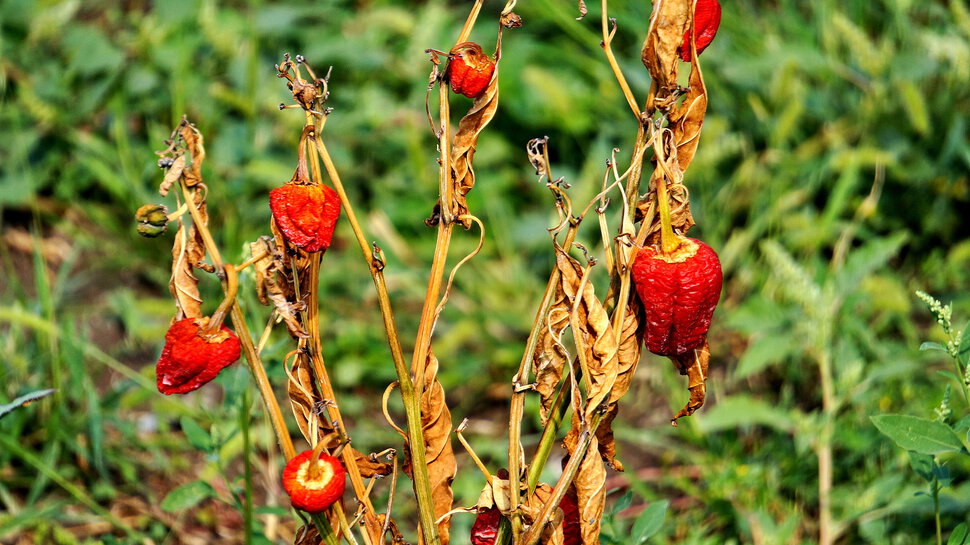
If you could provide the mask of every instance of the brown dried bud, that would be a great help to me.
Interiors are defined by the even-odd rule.
[[[517,14],[513,12],[510,12],[506,14],[501,16],[500,20],[500,24],[506,28],[512,29],[521,27],[523,23],[521,17]]]
[[[157,237],[165,232],[168,224],[168,211],[166,205],[154,204],[147,204],[142,206],[136,211],[135,218],[138,223],[137,230],[140,235],[150,238]]]

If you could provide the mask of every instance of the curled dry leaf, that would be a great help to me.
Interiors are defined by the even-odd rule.
[[[476,98],[470,110],[461,120],[451,143],[451,179],[454,201],[451,205],[454,217],[469,213],[466,197],[475,184],[475,174],[473,168],[473,159],[479,134],[495,115],[498,106],[499,74],[501,51],[501,30],[500,28],[495,54],[495,67],[490,81],[483,93]],[[466,229],[471,228],[471,220],[467,220],[462,223]]]
[[[680,373],[688,376],[689,381],[688,386],[690,397],[687,403],[671,420],[671,424],[676,426],[677,420],[682,417],[691,415],[704,404],[706,396],[706,383],[708,376],[708,372],[710,355],[708,342],[706,337],[703,346],[687,354],[670,358]]]
[[[201,234],[194,225],[187,228],[181,217],[172,248],[172,273],[169,284],[170,291],[175,301],[178,310],[174,320],[178,321],[184,318],[196,318],[202,315],[201,308],[202,300],[198,287],[198,278],[193,274],[193,270],[199,262],[205,258],[206,252]],[[204,222],[208,219],[206,209],[201,192],[195,192],[199,213]]]
[[[584,0],[578,0],[578,5],[579,17],[575,18],[578,20],[582,20],[588,14],[588,9]]]
[[[605,507],[606,491],[606,469],[599,452],[597,441],[594,437],[576,475],[573,484],[578,505],[581,543],[585,545],[599,545],[599,540],[601,521]]]
[[[649,32],[642,51],[641,60],[650,73],[659,98],[665,96],[677,88],[677,72],[679,59],[678,50],[682,43],[683,37],[688,28],[690,10],[692,5],[691,1],[668,1],[653,2]]]
[[[258,297],[263,305],[273,305],[278,315],[284,322],[289,332],[293,337],[304,339],[310,337],[302,325],[299,318],[299,312],[305,309],[304,301],[290,302],[277,282],[277,264],[282,261],[282,256],[270,237],[261,237],[259,241],[250,244],[251,258],[263,254],[265,256],[253,263]]]
[[[569,324],[570,305],[560,284],[556,288],[553,302],[541,323],[536,344],[536,348],[532,358],[536,384],[536,390],[540,396],[540,415],[542,424],[547,425],[556,393],[563,374],[565,364],[569,356],[567,351],[561,340],[563,331]]]
[[[185,168],[186,161],[184,155],[177,156],[167,170],[162,182],[159,187],[159,193],[163,196],[167,196],[173,186],[181,177]]]
[[[537,517],[542,509],[543,505],[551,500],[553,495],[553,490],[551,486],[545,483],[540,483],[531,496],[527,498],[525,504],[521,508],[525,522],[530,525],[538,523],[545,524],[540,541],[540,545],[563,545],[563,509],[555,509],[552,513],[552,517],[546,521],[536,521]]]
[[[557,266],[560,272],[562,288],[568,300],[580,299],[576,314],[569,319],[574,328],[573,335],[579,337],[585,356],[588,388],[584,413],[584,420],[588,420],[604,401],[608,398],[617,378],[619,369],[617,340],[606,312],[601,303],[595,296],[593,285],[587,281],[580,291],[584,269],[580,264],[556,244]]]
[[[450,411],[447,406],[443,388],[437,378],[439,364],[435,355],[429,350],[425,375],[425,382],[421,402],[422,429],[425,442],[427,462],[436,519],[440,517],[451,510],[453,502],[452,482],[457,472],[457,465],[451,443],[452,421]],[[449,541],[450,516],[442,519],[438,526],[441,543],[447,545]],[[409,458],[404,465],[404,471],[413,478],[411,461]]]
[[[611,392],[606,411],[596,431],[599,449],[605,463],[617,471],[623,471],[625,466],[616,458],[616,447],[612,427],[612,422],[617,415],[619,407],[618,402],[628,391],[640,359],[642,343],[644,334],[643,311],[642,306],[636,293],[631,290],[620,335],[618,358],[618,373],[616,381]]]
[[[672,113],[670,117],[670,122],[677,148],[677,160],[681,171],[686,171],[696,152],[703,122],[705,117],[708,101],[706,88],[698,61],[694,59],[691,69],[689,83],[689,89],[683,101]]]

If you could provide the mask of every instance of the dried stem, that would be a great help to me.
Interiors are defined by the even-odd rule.
[[[637,102],[617,62],[611,47],[611,43],[616,31],[616,20],[608,17],[608,0],[602,0],[601,5],[601,13],[602,31],[603,38],[601,45],[612,70],[620,86],[624,96],[636,119],[640,121],[643,115],[641,111],[637,106]],[[612,31],[609,27],[612,22]]]

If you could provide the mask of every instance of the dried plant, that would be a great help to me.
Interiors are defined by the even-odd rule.
[[[411,479],[419,514],[417,542],[444,545],[450,541],[450,516],[462,512],[480,513],[476,532],[488,532],[492,543],[598,543],[605,502],[607,468],[621,472],[612,427],[640,359],[647,319],[631,280],[631,266],[644,245],[671,251],[693,224],[684,177],[697,148],[708,99],[691,31],[694,1],[656,1],[641,58],[654,82],[641,110],[611,50],[617,23],[609,18],[607,1],[602,0],[602,48],[638,124],[628,167],[621,171],[615,152],[606,165],[600,194],[581,207],[573,205],[565,179],[553,177],[548,138],[530,140],[525,149],[540,181],[550,190],[559,222],[549,230],[555,261],[512,385],[507,469],[488,470],[462,435],[464,423],[456,430],[437,371],[452,362],[438,359],[433,348],[434,329],[447,302],[457,270],[477,254],[486,235],[483,223],[470,211],[466,198],[476,183],[474,156],[479,136],[498,111],[503,31],[522,26],[510,0],[498,16],[494,53],[490,58],[467,40],[478,20],[483,1],[476,1],[450,52],[428,49],[431,66],[426,107],[439,155],[439,197],[425,223],[437,230],[436,246],[410,363],[406,362],[383,273],[384,253],[364,233],[322,136],[328,116],[329,73],[319,78],[303,58],[286,56],[276,70],[292,93],[293,102],[279,108],[302,110],[306,120],[298,141],[297,168],[291,181],[271,192],[272,234],[250,244],[251,257],[237,265],[224,262],[209,228],[201,166],[205,156],[202,135],[185,119],[175,130],[159,162],[166,172],[159,193],[173,192],[179,208],[167,218],[177,222],[170,287],[178,311],[172,321],[202,318],[203,303],[198,286],[198,271],[219,276],[227,296],[219,308],[228,314],[286,460],[298,455],[260,355],[272,329],[282,322],[294,346],[284,359],[290,410],[309,448],[307,475],[318,478],[320,453],[340,458],[357,505],[351,513],[340,500],[305,519],[310,522],[298,533],[297,543],[395,543],[404,541],[393,514],[395,485],[401,469]],[[349,222],[374,282],[397,379],[383,395],[387,422],[404,437],[403,461],[393,447],[372,455],[354,450],[326,364],[321,338],[319,272],[339,214]],[[690,400],[671,422],[695,412],[704,402],[709,353],[705,339],[703,345],[670,356],[678,371],[689,377]],[[458,470],[452,438],[457,437],[486,479],[480,501],[471,508],[454,508],[452,484]],[[249,266],[254,268],[259,301],[272,307],[272,316],[259,338],[249,332],[236,293],[236,274]],[[545,431],[532,458],[527,461],[521,437],[525,398],[538,394]],[[475,99],[453,130],[449,102],[448,64],[462,62],[462,93]],[[456,226],[479,230],[479,247],[448,269],[449,246]],[[556,483],[539,483],[567,413],[572,413],[563,441],[567,455]],[[601,257],[575,241],[591,211],[602,242]],[[386,404],[396,388],[402,399],[407,423],[395,425]],[[375,506],[372,500],[378,477],[390,476],[387,505]],[[688,88],[677,85],[681,57],[691,58]],[[596,294],[594,275],[607,275],[610,289]],[[644,167],[652,150],[653,170],[645,179]],[[588,13],[584,2],[579,2],[580,19]]]

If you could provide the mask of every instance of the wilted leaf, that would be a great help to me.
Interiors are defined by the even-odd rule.
[[[692,414],[703,405],[706,397],[706,385],[710,355],[708,342],[706,337],[703,346],[687,354],[670,358],[680,373],[688,376],[689,381],[688,386],[690,397],[688,403],[671,419],[671,424],[675,425],[678,419]]]
[[[437,378],[438,361],[435,355],[429,350],[424,377],[424,387],[421,402],[422,430],[425,442],[426,456],[435,514],[436,519],[451,510],[453,502],[452,482],[457,472],[457,465],[450,439],[452,428],[452,421],[450,411],[447,406],[443,388]],[[438,525],[438,529],[442,544],[447,545],[449,537],[450,516],[443,519]],[[414,478],[410,459],[405,462],[404,471]]]
[[[698,145],[701,131],[708,103],[707,93],[702,74],[697,58],[694,57],[689,78],[689,89],[683,101],[670,115],[670,127],[673,131],[677,152],[677,159],[681,171],[686,171],[694,156]]]
[[[289,365],[289,379],[287,383],[287,390],[292,412],[303,436],[311,444],[315,443],[311,429],[314,409],[317,396],[314,389],[313,376],[310,366],[309,357],[299,353]],[[316,418],[318,425],[326,421],[324,419]],[[321,436],[332,430],[322,429]]]
[[[174,161],[167,171],[159,188],[159,193],[163,196],[167,196],[172,187],[181,177],[184,170],[186,161],[184,155],[179,155]]]
[[[641,60],[650,73],[659,96],[668,94],[665,90],[677,88],[677,70],[679,61],[678,50],[688,26],[689,14],[692,2],[685,1],[661,0],[653,3],[649,32],[642,51]]]
[[[251,256],[255,257],[261,254],[266,254],[263,258],[258,260],[253,264],[256,282],[258,298],[262,304],[267,305],[272,303],[278,315],[282,319],[291,335],[296,338],[308,338],[309,334],[304,329],[299,317],[299,312],[305,309],[304,301],[294,302],[289,301],[277,281],[277,264],[282,262],[282,250],[274,244],[273,237],[261,237],[259,241],[250,244]]]
[[[570,306],[561,285],[556,286],[554,300],[540,327],[535,351],[533,355],[533,367],[536,383],[536,390],[540,396],[540,415],[542,424],[546,426],[557,390],[558,385],[561,380],[566,362],[569,356],[561,341],[563,331],[569,323],[569,316]]]
[[[585,354],[587,376],[585,378],[588,387],[584,419],[588,420],[603,402],[609,397],[618,375],[618,345],[608,315],[594,293],[593,285],[587,281],[579,294],[584,268],[560,247],[556,246],[557,266],[560,272],[562,288],[568,299],[581,298],[576,313],[570,317],[570,322],[574,330],[572,334],[578,338]]]
[[[194,318],[202,315],[201,308],[202,300],[198,287],[198,280],[193,273],[194,265],[204,259],[206,252],[201,235],[193,225],[187,229],[181,220],[180,225],[176,233],[172,251],[173,260],[172,267],[172,273],[169,284],[170,291],[175,300],[178,311],[174,319],[176,321],[186,318]],[[205,206],[201,205],[200,212],[205,217]]]
[[[475,184],[475,174],[473,168],[473,159],[479,134],[494,116],[498,106],[499,79],[501,52],[501,29],[500,27],[495,54],[495,68],[488,86],[481,96],[476,98],[470,110],[461,120],[451,143],[451,177],[454,200],[452,211],[456,217],[468,213],[466,197]],[[472,221],[467,220],[462,224],[469,229]]]
[[[616,457],[616,447],[612,427],[612,423],[618,413],[618,402],[628,391],[640,359],[644,328],[642,317],[643,310],[639,298],[635,292],[631,292],[624,317],[623,325],[620,335],[618,355],[618,371],[617,378],[610,395],[606,411],[596,432],[600,452],[605,462],[616,471],[624,471],[624,466]]]
[[[594,437],[573,483],[576,491],[579,510],[582,541],[583,545],[599,545],[599,540],[601,521],[605,507],[606,491],[606,469],[599,452],[597,441]]]

